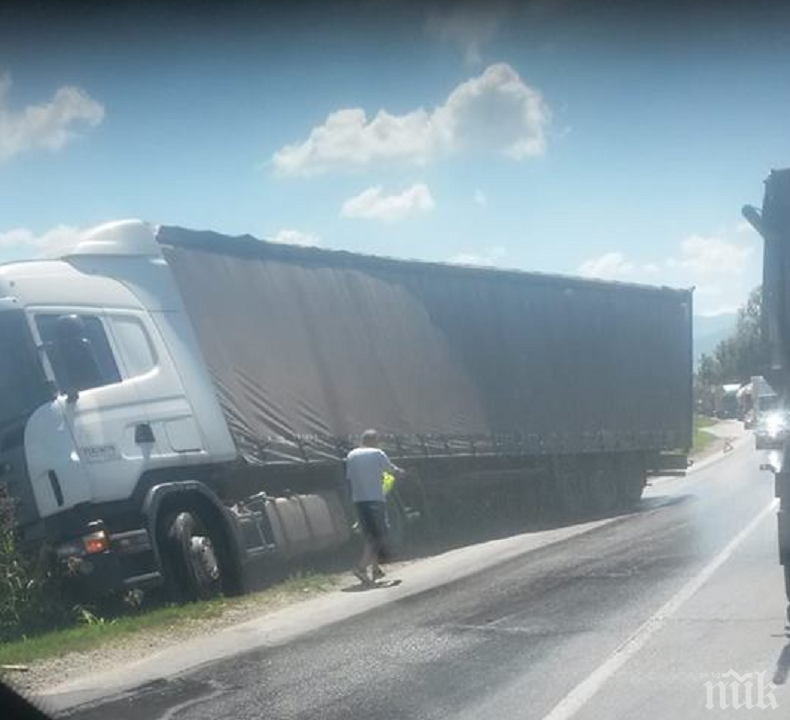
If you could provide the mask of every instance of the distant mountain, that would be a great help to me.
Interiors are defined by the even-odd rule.
[[[724,313],[713,316],[694,316],[693,336],[695,365],[701,355],[711,353],[720,341],[730,336],[735,330],[737,319],[737,313]]]

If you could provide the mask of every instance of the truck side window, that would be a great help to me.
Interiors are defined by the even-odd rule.
[[[111,329],[125,369],[125,376],[132,378],[143,375],[151,371],[156,365],[156,360],[148,334],[140,321],[133,317],[115,316],[110,316]]]
[[[78,350],[85,355],[85,362],[81,363],[77,373],[74,372],[72,358],[65,357],[63,345],[59,340],[58,325],[61,315],[39,314],[36,318],[37,327],[48,354],[60,390],[70,389],[85,390],[121,382],[121,377],[101,319],[96,316],[80,314],[74,316],[79,322],[81,337],[74,338],[79,345]]]

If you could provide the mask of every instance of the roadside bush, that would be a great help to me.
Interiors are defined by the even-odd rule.
[[[17,541],[14,518],[14,503],[4,486],[0,484],[0,642],[6,642],[72,622],[73,617],[66,599],[62,597],[56,577],[43,556],[31,556],[20,551]]]

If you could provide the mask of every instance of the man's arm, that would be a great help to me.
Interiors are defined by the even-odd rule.
[[[389,471],[397,477],[401,477],[406,474],[406,470],[403,469],[393,464],[387,455],[384,451],[380,451],[385,465],[384,469]]]

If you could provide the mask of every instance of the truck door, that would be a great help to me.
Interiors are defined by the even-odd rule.
[[[106,318],[120,356],[124,376],[134,383],[140,399],[144,403],[151,432],[150,458],[158,468],[204,463],[208,457],[205,440],[177,368],[174,364],[167,346],[152,319],[146,312],[108,311]]]
[[[148,411],[133,382],[127,382],[122,374],[119,358],[104,312],[91,308],[69,308],[33,310],[36,326],[60,391],[64,395],[62,407],[91,487],[92,501],[99,502],[128,498],[145,468],[153,447],[149,442]]]
[[[64,419],[61,398],[54,397],[36,346],[36,337],[25,314],[14,302],[0,299],[0,413],[0,482],[15,500],[16,520],[23,526],[90,499],[90,489],[81,464],[77,460],[71,431]]]

